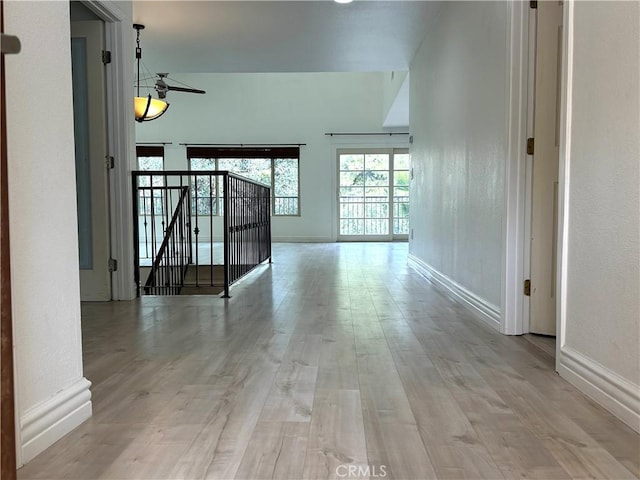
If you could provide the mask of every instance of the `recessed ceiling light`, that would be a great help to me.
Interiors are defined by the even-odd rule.
[[[350,3],[354,0],[333,0],[337,3],[345,4]]]

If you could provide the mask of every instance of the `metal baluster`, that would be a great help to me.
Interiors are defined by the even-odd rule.
[[[152,176],[148,174],[150,186],[151,206],[150,212],[151,226],[151,240],[152,250],[153,254],[152,255],[152,259],[157,254],[156,249],[156,230],[155,225],[156,221],[155,214],[154,188],[152,182]]]

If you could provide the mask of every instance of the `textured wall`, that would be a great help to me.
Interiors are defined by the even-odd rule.
[[[506,48],[508,9],[506,2],[449,2],[442,7],[440,16],[429,31],[411,66],[411,98],[410,123],[414,141],[411,149],[414,172],[411,201],[411,224],[414,230],[414,238],[410,245],[410,252],[424,262],[480,297],[496,306],[500,305],[502,242],[503,189],[506,154],[507,53]]]
[[[22,43],[22,53],[6,58],[10,216],[12,276],[18,396],[20,414],[46,400],[82,377],[76,202],[69,23],[69,5],[65,2],[5,2],[5,31],[18,35]]]
[[[638,2],[576,2],[574,20],[574,45],[571,126],[568,139],[571,149],[569,169],[568,251],[565,344],[637,385],[640,385],[640,256],[639,243],[640,221],[640,136],[640,36],[639,27],[640,10]]]
[[[168,96],[170,107],[164,116],[155,121],[135,125],[137,142],[152,141],[170,141],[174,144],[165,147],[165,169],[185,169],[187,165],[185,148],[178,144],[182,142],[203,143],[307,143],[301,149],[300,173],[301,217],[273,218],[273,235],[275,239],[297,239],[327,241],[333,240],[336,226],[335,187],[336,170],[335,143],[339,137],[325,137],[324,132],[381,131],[383,78],[381,73],[306,73],[302,74],[225,74],[175,75],[176,79],[207,91],[205,96],[173,93]],[[371,142],[370,138],[358,138],[357,142]],[[393,141],[402,141],[407,139],[394,137]]]

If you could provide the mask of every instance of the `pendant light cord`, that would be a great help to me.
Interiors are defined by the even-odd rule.
[[[141,59],[140,36],[140,28],[136,28],[137,32],[137,36],[136,41],[137,45],[136,49],[137,69],[137,95],[139,98],[140,94],[139,92],[140,90],[140,63]]]

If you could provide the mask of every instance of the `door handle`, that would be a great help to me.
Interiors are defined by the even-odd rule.
[[[16,36],[0,33],[0,51],[3,55],[6,54],[18,54],[21,49],[21,44],[19,38]]]

